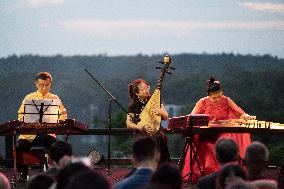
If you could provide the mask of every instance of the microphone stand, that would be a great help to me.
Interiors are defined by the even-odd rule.
[[[109,100],[108,115],[108,163],[106,171],[106,175],[111,177],[112,178],[117,181],[119,181],[119,179],[113,176],[110,169],[110,138],[112,125],[111,118],[111,108],[113,100],[124,112],[125,112],[129,115],[128,113],[123,107],[116,99],[105,87],[101,85],[99,81],[95,78],[93,76],[91,73],[90,74],[86,68],[85,71],[100,87],[108,94],[110,98]]]

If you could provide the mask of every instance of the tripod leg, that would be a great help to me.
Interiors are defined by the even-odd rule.
[[[204,176],[204,174],[199,161],[197,155],[194,144],[193,142],[190,143],[191,149],[192,154],[193,152],[193,156],[198,166],[198,168],[201,174],[201,176]]]
[[[116,181],[121,181],[119,179],[114,176],[113,175],[110,169],[107,169],[106,172],[106,174],[104,175],[109,176]]]
[[[196,149],[196,148],[192,139],[192,137],[187,137],[187,143],[190,149],[189,148],[190,152],[189,154],[190,158],[189,156],[190,162],[190,169],[188,174],[183,177],[185,177],[189,175],[190,175],[190,177],[187,184],[192,184],[193,182],[193,175],[197,175],[198,174],[194,173],[193,168],[193,162],[194,160],[197,164],[199,170],[201,174],[201,176],[204,176],[203,171],[201,167],[200,163],[197,156]]]
[[[185,138],[184,146],[183,149],[182,154],[178,161],[178,166],[181,170],[184,164],[184,162],[189,146],[187,140],[187,138]]]
[[[192,158],[191,149],[192,147],[190,145],[190,137],[186,137],[185,139],[185,143],[183,152],[182,156],[180,160],[181,160],[181,165],[183,166],[185,162],[185,160],[188,150],[190,150],[189,153],[190,151],[189,155],[190,165],[188,173],[185,175],[183,175],[183,179],[187,177],[188,176],[189,176],[188,183],[192,183],[193,176],[192,163]]]

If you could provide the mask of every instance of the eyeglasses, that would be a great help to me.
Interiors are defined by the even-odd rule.
[[[147,86],[147,87],[143,89],[138,89],[145,92],[146,92],[150,90],[150,86]]]

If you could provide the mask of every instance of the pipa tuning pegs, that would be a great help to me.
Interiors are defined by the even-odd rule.
[[[166,71],[167,74],[172,75],[172,72]]]

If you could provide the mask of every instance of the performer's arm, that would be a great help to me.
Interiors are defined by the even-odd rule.
[[[155,114],[161,116],[162,120],[167,120],[168,118],[168,114],[163,104],[162,103],[161,108],[157,108],[155,111]]]
[[[67,112],[62,102],[61,102],[59,107],[60,111],[60,113],[59,120],[63,120],[63,122],[66,118],[67,120]]]
[[[203,98],[199,100],[196,104],[194,108],[191,113],[192,114],[200,114],[204,113],[203,106]]]
[[[49,97],[52,99],[59,99],[60,100],[59,111],[59,120],[64,121],[66,118],[67,120],[67,112],[60,98],[59,97],[59,96],[53,94]]]
[[[253,116],[249,116],[251,115],[247,114],[238,106],[228,97],[227,96],[227,101],[230,108],[238,115],[240,119],[247,119],[245,120],[251,119],[255,119],[255,117]]]

